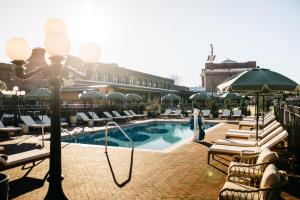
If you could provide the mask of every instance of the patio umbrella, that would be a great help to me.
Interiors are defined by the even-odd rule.
[[[196,93],[190,96],[189,99],[192,100],[192,108],[194,104],[194,101],[199,100],[205,100],[203,101],[209,100],[212,98],[209,96],[208,95],[206,92],[198,92],[200,93]]]
[[[135,93],[129,93],[127,95],[126,93],[126,98],[127,102],[128,100],[137,101],[144,99],[139,95]]]
[[[276,72],[270,70],[257,67],[257,68],[249,70],[233,76],[226,80],[217,87],[220,91],[225,92],[249,93],[256,94],[256,103],[257,101],[256,110],[256,139],[258,142],[258,118],[259,120],[258,111],[258,105],[259,93],[263,94],[270,93],[288,91],[299,91],[299,85],[292,80]]]
[[[41,100],[49,100],[51,97],[51,91],[49,89],[45,88],[38,88],[34,89],[25,95],[25,99],[34,100],[38,99]]]
[[[168,94],[167,94],[161,98],[161,101],[170,101],[172,106],[173,106],[173,101],[176,100],[180,101],[181,97],[175,94],[171,93],[170,93]]]
[[[97,91],[91,90],[90,91],[84,92],[80,97],[81,100],[90,100],[91,104],[92,112],[92,120],[93,118],[93,112],[94,114],[93,107],[93,100],[96,99],[105,99],[106,97],[105,95]]]
[[[236,95],[238,94],[228,92],[223,94],[219,97],[226,99],[241,99],[241,96]]]
[[[123,94],[119,92],[114,92],[107,94],[106,97],[108,100],[118,100],[124,102],[126,100],[126,96]],[[120,108],[122,108],[122,104],[120,104]]]
[[[8,89],[7,88],[7,87],[5,83],[6,82],[4,82],[0,80],[0,91]]]

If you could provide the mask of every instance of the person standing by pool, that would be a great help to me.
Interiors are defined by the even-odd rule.
[[[194,136],[193,141],[198,142],[204,139],[205,133],[203,129],[203,120],[202,113],[198,111],[200,110],[195,109],[191,119],[190,122],[190,129],[193,130],[194,130]]]

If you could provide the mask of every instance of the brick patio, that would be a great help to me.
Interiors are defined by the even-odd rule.
[[[62,149],[63,174],[65,178],[63,181],[63,188],[66,194],[69,199],[173,199],[217,199],[220,190],[225,182],[227,166],[216,161],[212,161],[212,165],[207,165],[207,149],[210,144],[218,138],[224,137],[224,132],[230,128],[236,128],[236,125],[230,124],[224,124],[208,132],[206,136],[206,142],[202,143],[197,143],[189,142],[168,153],[152,152],[148,151],[134,150],[134,156],[131,180],[124,187],[119,187],[114,181],[103,147],[85,147],[78,145],[69,145]],[[48,181],[42,181],[48,169],[49,160],[45,160],[33,169],[25,178],[21,178],[26,172],[19,167],[3,172],[10,176],[10,197],[16,199],[44,199],[48,188]],[[115,149],[109,149],[109,158],[118,183],[120,184],[128,179],[129,172],[131,151],[127,149]],[[285,199],[297,199],[286,193],[284,194]],[[21,141],[25,136],[17,140]]]

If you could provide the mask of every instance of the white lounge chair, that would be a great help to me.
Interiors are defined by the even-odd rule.
[[[256,117],[254,116],[247,116],[243,118],[242,121],[256,121]],[[273,112],[271,111],[269,112],[264,115],[264,119],[265,119],[271,116],[272,114],[273,116]],[[261,116],[259,116],[259,120],[261,120],[262,122],[263,117]]]
[[[132,115],[129,111],[125,110],[123,112],[128,116],[134,118],[132,119],[141,118],[138,116]]]
[[[216,140],[215,144],[222,145],[236,146],[245,147],[255,147],[256,145],[260,147],[270,140],[283,131],[283,129],[281,126],[274,130],[269,134],[268,135],[257,142],[257,141],[253,139],[247,140],[229,139],[220,139]]]
[[[109,112],[103,112],[103,113],[107,118],[115,120],[126,121],[126,118],[122,117],[116,117],[112,116]]]
[[[233,113],[234,114],[230,117],[237,118],[241,118],[242,116],[241,110],[234,110]]]
[[[274,164],[268,165],[263,174],[264,175],[258,174],[254,174],[250,176],[242,174],[229,174],[223,187],[220,192],[219,197],[220,200],[234,199],[235,200],[249,200],[276,199],[280,199],[280,194],[283,187],[287,184],[288,180],[287,174],[282,171],[278,171]],[[256,184],[259,183],[259,185]]]
[[[41,160],[45,160],[43,159],[49,158],[50,154],[51,153],[47,150],[43,149],[37,149],[33,150],[27,151],[24,152],[11,155],[8,155],[6,160],[0,157],[0,170],[6,170],[12,168],[30,163],[33,163],[35,166],[35,162]]]
[[[266,126],[272,122],[276,119],[275,115],[272,115],[268,117],[263,121],[259,121],[258,124],[258,126],[262,128]],[[255,128],[256,126],[256,122],[257,124],[256,120],[254,121],[243,121],[239,122],[239,129],[243,129],[241,128],[244,127]]]
[[[142,114],[136,114],[133,110],[129,110],[129,114],[130,113],[135,116],[143,118],[144,117],[148,117]]]
[[[210,116],[210,114],[211,110],[202,110],[201,113],[202,111],[202,116],[206,118],[209,118]]]
[[[105,122],[105,120],[100,118],[101,119],[90,119],[86,114],[82,112],[78,112],[77,114],[83,121],[88,122],[89,120],[93,120],[95,122]]]
[[[229,129],[227,133],[225,135],[226,138],[239,138],[246,139],[257,136],[256,135],[256,130],[241,130]],[[265,137],[267,135],[280,126],[280,123],[275,120],[263,129],[262,130],[258,130],[258,137],[261,138]]]
[[[113,114],[117,117],[123,118],[128,120],[132,119],[132,116],[123,116],[117,111],[112,111]]]
[[[284,130],[284,131],[280,133],[276,136],[261,146],[259,147],[245,147],[233,146],[225,145],[213,144],[208,150],[208,157],[207,161],[209,165],[211,154],[212,156],[213,159],[214,157],[214,155],[237,155],[242,153],[246,151],[247,152],[259,153],[260,152],[265,148],[269,148],[270,149],[276,145],[280,142],[284,140],[288,135],[287,131]]]
[[[170,110],[172,109],[166,109],[164,113],[160,115],[163,117],[169,117],[170,116],[172,111]]]
[[[107,118],[101,118],[94,112],[90,112],[92,111],[88,112],[90,116],[91,116],[93,120],[106,121],[110,121],[113,119]]]
[[[182,110],[178,109],[176,109],[174,114],[170,114],[171,117],[180,118],[181,116]]]
[[[222,115],[221,113],[221,118],[229,118],[230,116],[231,111],[227,109],[224,109]]]
[[[32,128],[37,128],[50,127],[50,123],[44,124],[38,124],[31,118],[33,117],[26,115],[28,116],[20,116],[21,120],[26,124],[24,125],[27,125]]]
[[[38,115],[39,119],[41,120],[42,124],[51,124],[51,119],[46,115]],[[62,122],[61,121],[61,126],[65,127],[68,126],[68,123]]]
[[[0,132],[2,132],[10,134],[14,134],[14,133],[22,130],[22,128],[20,127],[5,127],[0,119]]]

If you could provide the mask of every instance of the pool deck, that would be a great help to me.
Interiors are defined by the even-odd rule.
[[[160,199],[217,199],[219,192],[225,181],[228,162],[224,160],[220,160],[223,164],[214,160],[208,166],[207,161],[207,149],[216,139],[224,137],[224,133],[230,128],[237,128],[237,125],[222,120],[222,124],[208,131],[204,142],[200,143],[188,142],[177,148],[169,152],[159,152],[135,150],[133,156],[132,176],[129,182],[123,186],[118,186],[129,179],[129,175],[131,152],[129,149],[119,148],[109,148],[108,155],[117,183],[114,182],[107,158],[103,147],[72,145],[65,146],[62,151],[62,162],[63,174],[65,178],[63,181],[63,188],[66,195],[69,199]],[[14,199],[43,199],[48,189],[48,182],[43,179],[48,170],[49,160],[45,160],[35,167],[32,170],[26,177],[22,178],[26,172],[19,167],[4,171],[10,178],[10,197]],[[24,135],[16,139],[0,143],[3,146],[11,152],[24,148],[35,148],[35,144],[27,143],[36,141],[36,137],[32,136]],[[283,191],[282,195],[284,199],[297,199],[296,197]]]

